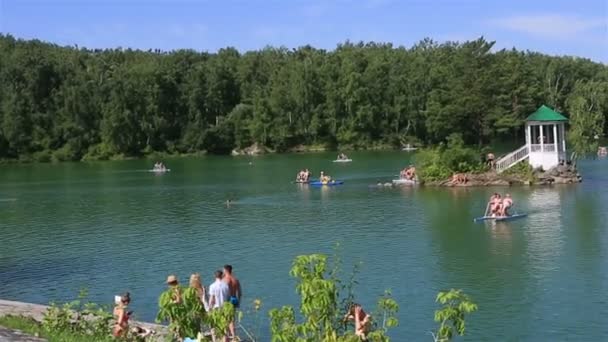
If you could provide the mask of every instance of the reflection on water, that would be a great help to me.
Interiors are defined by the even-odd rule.
[[[526,230],[528,241],[528,253],[531,266],[538,277],[543,277],[543,271],[553,270],[556,266],[554,260],[561,252],[563,241],[560,199],[561,192],[551,188],[537,188],[530,193],[527,205],[530,212],[527,220],[534,220],[531,228]]]
[[[336,241],[341,243],[341,257],[347,272],[354,263],[363,262],[356,298],[366,307],[375,307],[376,297],[389,287],[400,304],[399,319],[403,323],[392,332],[394,341],[424,341],[435,326],[432,318],[437,290],[463,288],[479,304],[480,310],[467,323],[467,333],[473,341],[506,340],[531,341],[560,340],[601,340],[608,334],[604,323],[608,308],[601,299],[608,290],[607,234],[608,206],[606,160],[582,161],[585,182],[577,186],[508,188],[515,201],[515,211],[529,213],[527,218],[506,222],[472,223],[474,217],[481,216],[491,193],[508,191],[504,188],[369,187],[377,182],[388,183],[407,161],[407,153],[353,152],[351,165],[333,165],[334,154],[275,155],[256,158],[254,166],[248,166],[249,159],[210,157],[164,161],[173,171],[159,176],[145,172],[122,172],[149,168],[148,161],[131,161],[90,164],[52,164],[2,167],[0,186],[3,190],[0,210],[0,298],[46,303],[52,300],[72,299],[83,285],[89,288],[93,300],[110,303],[114,294],[130,290],[135,299],[132,306],[142,320],[154,320],[157,298],[169,273],[177,273],[183,281],[192,272],[200,272],[208,285],[214,270],[229,261],[245,287],[245,304],[257,296],[264,301],[265,310],[287,304],[298,305],[293,281],[288,274],[293,258],[298,254],[322,252],[331,254]],[[294,173],[305,166],[316,174],[321,170],[347,181],[342,186],[318,187],[291,183]],[[263,320],[261,341],[269,341],[267,321]],[[229,209],[224,205],[227,198],[237,199]]]

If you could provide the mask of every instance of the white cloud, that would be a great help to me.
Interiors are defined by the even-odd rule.
[[[552,39],[570,39],[578,37],[585,33],[603,28],[605,31],[608,27],[608,19],[600,17],[594,18],[584,18],[575,15],[555,14],[544,14],[540,15],[522,15],[490,20],[490,24],[509,30],[524,33],[538,37]]]

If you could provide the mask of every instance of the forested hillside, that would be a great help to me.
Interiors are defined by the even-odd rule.
[[[553,57],[531,52],[511,51],[490,52],[494,43],[480,39],[472,42],[439,44],[425,39],[409,49],[376,43],[343,43],[330,52],[307,46],[296,49],[271,48],[241,53],[231,47],[212,53],[183,50],[171,52],[137,51],[127,49],[91,50],[59,46],[37,41],[24,41],[0,35],[0,159],[74,160],[120,156],[136,156],[153,152],[188,153],[203,151],[223,153],[258,143],[282,152],[298,145],[320,144],[337,147],[368,148],[381,145],[397,146],[407,142],[438,143],[451,133],[460,132],[467,144],[483,144],[495,139],[512,140],[522,134],[522,120],[543,103],[569,115],[576,110],[581,118],[593,117],[593,124],[605,132],[608,112],[608,66],[579,58]]]

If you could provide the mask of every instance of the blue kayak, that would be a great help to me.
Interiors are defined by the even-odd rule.
[[[315,186],[330,186],[341,185],[345,182],[343,181],[338,180],[334,180],[327,183],[325,183],[318,181],[312,181],[308,184]]]
[[[496,217],[490,216],[486,216],[475,218],[474,217],[474,222],[480,222],[488,220],[492,220],[497,222],[504,221],[509,221],[525,217],[528,215],[527,214],[520,214],[515,214],[507,216],[500,216]]]

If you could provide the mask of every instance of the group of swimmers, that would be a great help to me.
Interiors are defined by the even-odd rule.
[[[504,217],[509,216],[508,210],[513,206],[513,201],[509,193],[505,194],[503,199],[499,193],[494,193],[491,197],[488,206],[489,212],[490,213],[486,212],[486,216],[497,217]]]
[[[312,174],[309,170],[310,169],[303,169],[305,170],[300,170],[297,174],[296,178],[296,182],[301,183],[306,183],[310,181],[310,176],[311,178]]]
[[[416,169],[413,165],[409,165],[408,167],[401,170],[400,174],[400,178],[403,179],[411,180],[415,180],[416,174]]]
[[[158,171],[166,171],[167,169],[163,162],[156,162],[154,165],[153,170]]]

